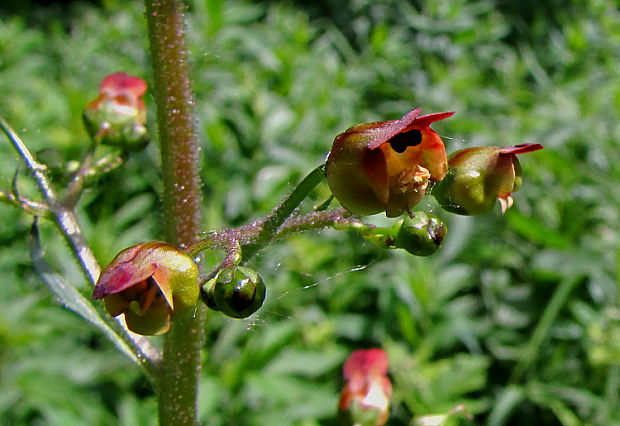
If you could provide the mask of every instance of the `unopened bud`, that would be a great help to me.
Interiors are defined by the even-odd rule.
[[[201,297],[204,303],[212,309],[220,311],[226,315],[235,318],[245,318],[253,314],[262,306],[266,296],[266,287],[262,279],[257,272],[249,268],[240,266],[235,266],[221,269],[215,276],[202,286]]]
[[[440,247],[447,232],[447,226],[439,219],[424,212],[417,211],[412,218],[407,217],[401,221],[401,225],[394,242],[395,247],[403,249],[416,256],[428,256],[436,252]]]

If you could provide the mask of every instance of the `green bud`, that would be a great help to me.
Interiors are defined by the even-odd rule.
[[[115,146],[127,151],[137,151],[142,149],[149,143],[149,135],[146,125],[146,108],[142,96],[147,92],[147,86],[145,81],[139,78],[122,73],[117,73],[107,76],[101,83],[99,96],[85,107],[83,118],[86,129],[95,143],[100,143]]]
[[[448,175],[432,189],[432,194],[438,201],[442,208],[450,212],[462,215],[476,215],[486,213],[492,209],[497,200],[500,204],[503,213],[514,204],[511,194],[520,188],[522,181],[522,172],[517,155],[531,152],[544,148],[539,144],[528,143],[509,147],[474,147],[461,150],[452,154],[448,160],[449,170]]]
[[[399,221],[400,227],[395,239],[394,244],[396,248],[401,248],[416,256],[428,256],[436,252],[439,248],[447,232],[447,226],[439,219],[424,212],[415,212],[413,217],[404,219]]]
[[[256,312],[263,304],[266,294],[266,287],[262,279],[257,272],[249,268],[240,266],[235,266],[227,268],[223,268],[211,279],[202,286],[201,297],[204,303],[212,309],[220,311],[226,315],[235,318],[245,318]]]

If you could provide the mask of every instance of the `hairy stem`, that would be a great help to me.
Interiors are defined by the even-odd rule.
[[[185,249],[191,255],[195,255],[203,250],[216,248],[230,251],[230,247],[243,246],[243,261],[246,261],[263,248],[279,237],[280,232],[291,219],[295,219],[296,226],[300,228],[297,232],[309,229],[322,228],[332,224],[322,222],[319,217],[336,216],[343,218],[350,215],[343,209],[326,212],[316,212],[308,215],[291,217],[294,211],[310,193],[324,178],[324,165],[320,165],[307,175],[287,197],[267,216],[253,223],[236,228],[210,233],[203,236]]]
[[[325,165],[322,164],[305,177],[281,204],[275,208],[273,212],[265,218],[260,227],[260,231],[256,239],[256,242],[244,248],[243,255],[244,261],[255,255],[260,249],[269,244],[273,236],[277,233],[279,228],[309,194],[325,177]]]
[[[163,186],[162,200],[165,236],[167,241],[182,248],[190,245],[199,233],[201,197],[201,190],[199,174],[199,148],[195,128],[195,119],[185,37],[184,4],[181,0],[145,0],[146,8],[159,132]],[[197,399],[201,354],[204,338],[203,328],[204,308],[199,305],[194,316],[173,316],[171,327],[165,338],[163,358],[158,376],[157,388],[159,408],[159,423],[163,425],[188,425],[197,424]]]

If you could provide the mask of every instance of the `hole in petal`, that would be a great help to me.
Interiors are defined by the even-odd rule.
[[[422,140],[422,135],[419,129],[413,129],[408,131],[400,133],[396,135],[389,140],[389,144],[394,151],[398,153],[403,153],[410,146],[415,146],[420,144]]]

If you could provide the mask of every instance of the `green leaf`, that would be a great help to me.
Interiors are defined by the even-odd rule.
[[[54,272],[52,268],[44,257],[39,236],[38,221],[35,217],[31,230],[29,242],[29,249],[33,265],[38,275],[67,308],[75,312],[104,333],[104,334],[118,349],[140,365],[142,364],[139,359],[130,347],[102,317],[89,300],[84,297],[72,286],[65,282],[61,276]]]
[[[506,424],[509,418],[511,413],[525,398],[521,387],[513,386],[504,389],[499,395],[488,420],[488,426],[500,426]]]

